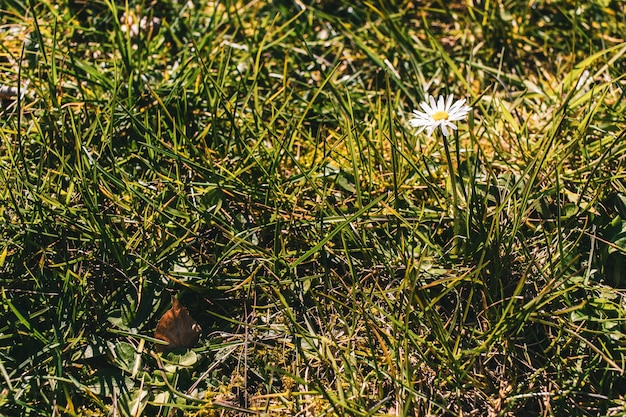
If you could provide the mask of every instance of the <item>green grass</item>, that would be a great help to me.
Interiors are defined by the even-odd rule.
[[[377,416],[474,415],[495,416],[626,415],[626,273],[626,81],[625,4],[621,1],[382,2],[314,1],[231,2],[49,1],[2,0],[0,40],[0,86],[20,88],[0,96],[0,415],[160,415]],[[466,98],[474,110],[445,143],[440,135],[415,134],[407,119],[429,93]],[[199,344],[191,350],[156,355],[152,338],[157,323],[175,292],[204,329]],[[126,24],[129,14],[147,24],[135,35]]]

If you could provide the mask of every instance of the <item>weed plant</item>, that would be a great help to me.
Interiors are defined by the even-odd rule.
[[[27,416],[87,415],[132,416],[217,415],[318,416],[551,416],[626,415],[626,273],[626,59],[626,9],[622,0],[377,1],[287,0],[262,1],[0,0],[0,414]],[[196,348],[155,354],[154,327],[170,304],[170,294],[176,294],[204,330]],[[473,110],[450,136],[417,134],[408,119],[428,95],[464,97]]]

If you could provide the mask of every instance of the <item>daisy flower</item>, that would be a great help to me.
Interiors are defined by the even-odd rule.
[[[457,128],[454,122],[464,119],[472,108],[469,106],[465,105],[466,99],[457,100],[453,104],[453,96],[449,95],[444,101],[444,96],[439,96],[437,102],[433,96],[429,95],[428,104],[424,101],[419,104],[424,111],[414,110],[412,117],[409,122],[413,127],[419,127],[418,134],[426,128],[427,136],[432,135],[433,131],[440,127],[443,135],[447,137],[450,131],[447,129],[456,130]]]

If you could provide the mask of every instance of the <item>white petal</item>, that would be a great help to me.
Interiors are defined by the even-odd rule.
[[[422,101],[420,104],[420,106],[424,111],[427,114],[431,114],[435,112],[435,110],[429,106],[426,102]]]
[[[464,113],[456,112],[454,113],[450,113],[448,119],[450,121],[456,121],[464,119],[467,115],[467,113]]]
[[[445,108],[447,112],[450,112],[450,107],[452,103],[453,99],[453,95],[449,95],[447,98],[446,104]]]
[[[418,118],[427,118],[429,117],[427,113],[418,111],[419,110],[413,110],[413,117]]]
[[[471,112],[471,107],[462,105],[460,106],[456,105],[460,102],[456,102],[452,107],[449,113],[449,117],[448,120],[460,120],[466,117],[469,112],[470,110]],[[464,100],[461,101],[464,102]]]
[[[430,108],[431,108],[433,113],[437,112],[437,105],[434,97],[433,96],[429,96],[429,98]]]
[[[456,111],[461,109],[466,100],[464,99],[460,99],[454,103],[450,109],[450,112]]]
[[[439,96],[437,106],[437,111],[440,112],[445,111],[444,97],[443,96]]]
[[[429,124],[426,120],[418,118],[413,118],[415,119],[410,119],[409,122],[412,126],[416,127],[420,126],[424,126],[428,124]]]
[[[409,121],[413,126],[417,126],[424,125],[431,123],[431,117],[427,114],[415,111],[414,112],[413,116]]]

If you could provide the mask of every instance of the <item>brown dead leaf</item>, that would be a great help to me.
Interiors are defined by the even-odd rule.
[[[187,309],[179,303],[178,299],[172,296],[172,307],[162,316],[157,325],[154,337],[169,343],[165,345],[158,344],[155,349],[159,352],[168,352],[178,348],[191,348],[198,342],[200,334],[202,330],[200,326],[190,315]]]

